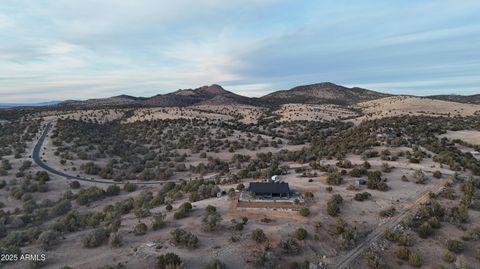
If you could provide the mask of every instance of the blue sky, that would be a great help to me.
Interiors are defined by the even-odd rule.
[[[289,1],[271,0],[217,1],[99,0],[65,1],[43,0],[2,0],[0,4],[0,102],[32,102],[54,100],[99,98],[122,94],[146,96],[216,83],[221,84],[227,89],[243,95],[259,96],[275,90],[287,89],[297,85],[327,81],[348,86],[359,86],[384,92],[423,95],[448,93],[463,94],[480,93],[480,0],[451,1],[433,0],[399,1]]]

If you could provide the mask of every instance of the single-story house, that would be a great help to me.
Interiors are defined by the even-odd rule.
[[[254,193],[256,197],[271,198],[289,198],[290,196],[290,191],[288,183],[284,182],[253,182],[249,184],[249,186],[248,191]]]

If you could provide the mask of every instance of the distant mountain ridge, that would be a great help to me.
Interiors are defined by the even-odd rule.
[[[357,87],[350,88],[329,82],[319,83],[299,86],[286,90],[276,91],[259,98],[255,98],[239,95],[224,89],[222,86],[215,84],[192,89],[182,89],[169,93],[155,95],[151,97],[136,97],[128,95],[120,95],[107,98],[100,98],[84,100],[69,100],[62,102],[49,103],[48,105],[55,105],[58,107],[70,107],[85,108],[108,107],[136,106],[155,107],[191,106],[192,105],[232,105],[239,104],[243,105],[262,106],[266,107],[291,103],[320,104],[333,104],[345,106],[392,96],[394,95],[379,92]],[[426,96],[427,98],[464,103],[476,104],[480,104],[480,94],[468,96],[456,95],[440,95]]]
[[[480,94],[470,95],[469,96],[465,95],[456,95],[451,94],[453,95],[436,95],[428,96],[428,98],[429,98],[446,101],[456,102],[460,103],[475,104],[480,104]]]
[[[326,104],[349,105],[365,101],[373,100],[391,96],[391,95],[356,87],[352,88],[349,88],[329,82],[320,83],[300,86],[298,86],[288,90],[274,92],[260,98],[272,104],[295,103],[320,104]]]
[[[242,96],[226,90],[222,86],[215,84],[208,86],[204,86],[194,89],[185,89],[166,94],[160,94],[147,99],[141,104],[152,106],[183,106],[201,104],[245,104],[245,105],[254,103],[253,99],[248,97]]]
[[[45,106],[56,105],[60,103],[62,103],[62,101],[47,101],[47,102],[29,103],[0,103],[0,108],[6,108],[23,107],[28,107]]]
[[[254,105],[262,105],[258,100],[258,98],[251,98],[239,95],[226,90],[222,86],[215,84],[208,86],[204,86],[194,89],[182,89],[166,94],[160,94],[150,97],[136,97],[125,95],[116,96],[108,98],[90,99],[82,101],[70,100],[61,103],[59,106],[70,107],[68,106],[81,107],[119,106],[130,106],[134,105],[139,106],[150,106],[167,107],[178,106],[201,105],[235,104]]]
[[[117,106],[135,104],[141,101],[147,99],[143,97],[137,97],[126,95],[120,95],[116,96],[107,98],[102,98],[90,99],[82,101],[76,100],[67,100],[57,105],[62,106],[78,106],[82,107],[101,106]]]

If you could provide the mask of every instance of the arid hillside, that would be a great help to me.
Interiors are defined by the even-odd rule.
[[[480,105],[468,104],[424,98],[408,96],[394,96],[361,103],[357,105],[363,112],[364,116],[358,119],[359,120],[380,118],[404,115],[417,115],[440,116],[446,116],[450,117],[459,116],[463,116],[480,115]]]
[[[150,106],[143,103],[146,99],[126,96],[88,101],[85,107],[74,105],[0,110],[0,251],[9,255],[46,254],[46,260],[4,262],[4,268],[91,269],[195,268],[218,269],[304,269],[393,268],[480,268],[480,140],[480,105],[408,96],[387,96],[361,89],[322,84],[279,93],[278,103],[238,96],[216,85],[152,97]]]

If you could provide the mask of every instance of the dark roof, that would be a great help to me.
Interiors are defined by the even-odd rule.
[[[289,187],[288,183],[284,182],[277,183],[269,182],[251,182],[249,186],[249,191],[252,191],[256,193],[289,193]]]

